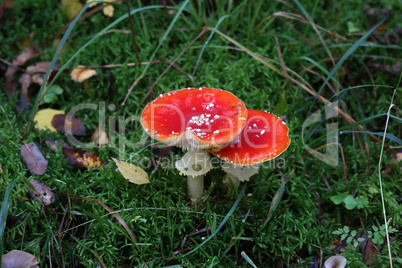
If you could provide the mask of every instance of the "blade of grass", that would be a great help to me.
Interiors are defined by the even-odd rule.
[[[184,255],[184,257],[196,251],[210,240],[217,234],[233,213],[237,207],[243,196],[247,185],[246,183],[242,188],[235,202],[225,217],[214,232],[206,239],[200,244],[195,248],[189,252]]]
[[[248,256],[243,250],[241,253],[241,255],[247,262],[248,263],[254,268],[258,268],[257,267],[255,264]]]
[[[307,19],[309,23],[317,34],[326,52],[334,65],[335,65],[335,63],[331,53],[325,42],[321,36],[321,35],[316,26],[313,20],[307,11],[301,3],[297,0],[293,0],[293,1],[298,7],[302,12],[303,14]],[[302,40],[304,43],[304,38],[305,34],[303,36],[303,40]]]
[[[360,125],[368,123],[374,120],[375,119],[385,116],[387,116],[387,114],[383,113],[385,114],[380,114],[365,118],[365,119],[358,121],[348,125],[342,127],[336,130],[337,131],[341,131],[346,130],[351,128],[356,127]],[[314,145],[314,144],[323,139],[328,135],[335,133],[335,131],[322,135],[321,137],[320,137],[310,142],[309,145],[310,146]],[[393,115],[388,116],[400,123],[402,123],[402,119],[397,117]]]
[[[219,20],[211,32],[209,36],[206,41],[202,47],[202,48],[199,55],[193,72],[192,75],[194,77],[196,73],[204,51],[210,40],[211,40],[215,33],[215,31],[219,26],[222,22],[222,21],[228,17],[230,16],[228,15],[226,15],[219,19]]]
[[[3,202],[1,207],[0,216],[0,263],[1,263],[4,250],[3,245],[3,237],[8,214],[8,209],[10,194],[13,187],[15,183],[20,182],[18,181],[12,181],[7,187],[4,195]]]
[[[313,102],[310,107],[309,113],[307,114],[311,114],[311,110],[313,107],[315,103],[317,98],[328,82],[339,68],[351,54],[353,54],[355,50],[357,50],[368,38],[378,27],[388,19],[388,16],[384,18],[366,33],[356,42],[351,46],[336,64],[334,68],[333,68],[324,82],[321,86],[317,93],[317,94],[313,100]]]
[[[382,136],[381,137],[390,139],[402,145],[402,140],[391,134],[386,133],[385,135],[383,132],[377,132],[363,131],[345,130],[346,131],[342,131],[338,134],[356,133],[371,134],[378,136]],[[389,115],[387,118],[387,123],[389,120]]]

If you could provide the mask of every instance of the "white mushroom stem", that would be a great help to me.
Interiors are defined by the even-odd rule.
[[[188,193],[192,202],[196,202],[202,195],[204,190],[204,175],[201,175],[197,176],[188,176],[187,181],[188,189]]]
[[[259,169],[260,165],[261,164],[249,165],[238,165],[227,162],[226,162],[222,165],[222,169],[227,173],[223,182],[223,183],[227,184],[229,187],[232,182],[235,187],[235,189],[237,189],[240,183],[240,181],[248,181],[250,177],[257,173]]]
[[[204,174],[205,174],[212,169],[212,165],[210,161],[209,154],[207,150],[189,150],[182,158],[175,163],[176,168],[180,171],[180,174],[188,175],[187,185],[188,183],[188,190],[191,201],[194,202],[199,199],[202,195],[204,190]]]

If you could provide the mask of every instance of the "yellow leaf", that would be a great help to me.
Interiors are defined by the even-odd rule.
[[[44,109],[39,111],[38,111],[35,116],[34,121],[37,123],[36,126],[39,130],[43,130],[48,129],[54,132],[57,132],[57,130],[53,127],[51,123],[54,116],[55,115],[60,114],[64,114],[64,111],[57,110],[53,109]]]
[[[82,82],[87,79],[97,74],[95,70],[89,69],[82,65],[78,65],[76,69],[75,67],[71,73],[71,78],[76,82]]]
[[[129,163],[118,160],[114,158],[112,158],[113,160],[116,164],[120,172],[123,176],[125,178],[130,182],[139,185],[150,183],[149,179],[148,178],[148,174],[141,168]]]
[[[61,0],[61,9],[65,14],[68,18],[70,20],[74,19],[82,9],[83,7],[83,5],[77,0]]]
[[[104,15],[109,17],[113,17],[114,11],[114,7],[111,5],[106,5],[103,9],[103,11]]]

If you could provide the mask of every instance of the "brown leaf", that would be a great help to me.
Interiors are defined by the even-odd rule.
[[[49,147],[51,151],[55,153],[61,148],[72,148],[72,147],[60,140],[55,140],[48,138],[45,142]]]
[[[4,268],[24,268],[28,267],[33,268],[38,268],[39,264],[36,257],[30,254],[23,251],[17,250],[13,250],[8,253],[2,256],[2,260],[1,267]]]
[[[31,103],[31,98],[28,91],[28,88],[32,81],[31,77],[29,74],[25,73],[19,78],[18,82],[21,84],[20,99],[20,103],[18,107],[17,106],[18,111],[22,112],[23,113],[27,112],[29,108],[29,103]]]
[[[13,83],[13,78],[16,71],[17,71],[16,66],[20,66],[24,64],[28,61],[36,57],[38,53],[39,44],[35,44],[33,45],[28,47],[23,50],[12,62],[13,66],[9,67],[5,74],[6,82],[6,90],[13,95],[16,89],[16,85],[14,81]]]
[[[27,72],[31,74],[38,73],[46,73],[48,70],[50,66],[51,62],[49,61],[42,61],[44,62],[39,62],[34,65],[31,65],[26,68]]]
[[[81,65],[79,67],[78,65],[76,69],[75,67],[71,73],[71,78],[76,82],[82,82],[87,79],[95,75],[96,75],[96,71],[91,69],[87,69],[85,66]]]
[[[360,243],[360,248],[362,252],[362,256],[363,260],[368,267],[376,262],[377,254],[378,249],[377,248],[372,241],[371,237],[369,240],[367,232],[362,235],[362,238],[366,239],[364,241]]]
[[[23,65],[28,61],[36,57],[38,53],[39,44],[34,44],[24,49],[12,62],[14,66],[19,66]]]
[[[331,244],[331,248],[335,250],[340,253],[342,253],[346,251],[346,247],[349,245],[346,243],[346,239],[342,240],[342,241],[338,239],[337,239]]]
[[[97,170],[102,166],[106,164],[106,162],[102,161],[102,159],[91,152],[86,152],[80,149],[72,148],[63,148],[62,150],[65,157],[68,163],[77,168],[83,170],[93,168]]]
[[[6,72],[5,75],[5,86],[8,93],[13,94],[15,93],[16,89],[16,84],[17,83],[13,82],[13,77],[15,73],[18,70],[14,67],[9,67]]]
[[[67,116],[63,114],[57,114],[56,116],[55,114],[51,122],[52,126],[63,134],[66,132],[66,128],[71,131],[72,134],[78,136],[86,136],[86,130],[84,125],[81,120],[77,119],[78,118],[73,117],[69,120],[67,120]]]
[[[28,191],[31,197],[36,201],[42,203],[42,201],[44,205],[49,205],[55,202],[55,196],[54,194],[49,187],[35,179],[33,179],[29,181],[32,186],[34,187],[35,191],[29,188],[27,188]]]
[[[100,123],[98,127],[91,136],[91,141],[94,142],[100,146],[103,146],[109,144],[109,140],[107,135],[103,128],[102,127]]]
[[[43,175],[47,169],[48,163],[44,157],[35,143],[31,142],[30,143],[22,145],[21,150],[21,154],[23,161],[31,172],[37,175]]]

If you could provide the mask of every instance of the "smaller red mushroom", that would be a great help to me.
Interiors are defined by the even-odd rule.
[[[228,174],[234,185],[238,187],[240,181],[248,180],[253,175],[258,172],[260,163],[276,158],[286,150],[290,144],[291,140],[288,135],[289,130],[285,123],[278,117],[270,113],[257,110],[248,110],[248,118],[245,127],[240,136],[228,144],[222,147],[212,148],[208,150],[217,157],[226,161],[222,167]]]
[[[183,174],[188,176],[188,186],[190,198],[194,201],[201,197],[204,189],[203,182],[204,174],[212,168],[209,158],[209,154],[205,149],[221,146],[232,141],[239,136],[244,127],[247,116],[247,110],[243,102],[233,94],[224,90],[208,88],[188,88],[162,94],[157,98],[146,106],[141,116],[141,122],[144,129],[150,136],[166,144],[173,146],[178,146],[189,151],[176,164],[176,168]]]

